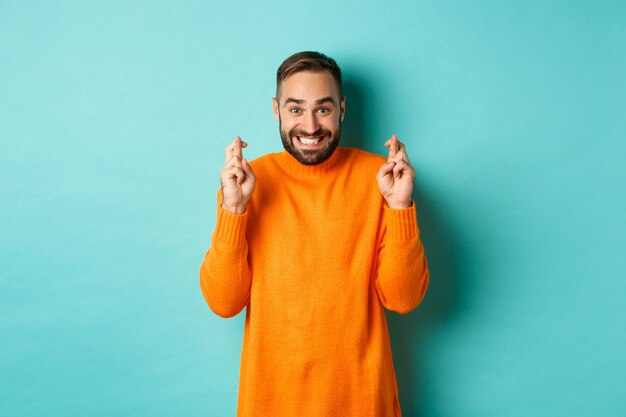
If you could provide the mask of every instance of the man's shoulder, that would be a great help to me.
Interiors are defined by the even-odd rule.
[[[276,164],[278,159],[282,152],[271,152],[273,153],[268,153],[249,161],[250,165],[254,168],[266,166]]]

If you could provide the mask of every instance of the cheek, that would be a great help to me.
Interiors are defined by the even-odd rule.
[[[301,121],[297,118],[292,116],[287,115],[283,117],[283,125],[286,129],[290,129],[295,127],[299,125]]]
[[[283,118],[282,121],[282,125],[284,130],[290,130],[294,125],[293,121],[292,121],[288,118]]]
[[[329,120],[323,125],[328,129],[333,131],[337,131],[340,127],[341,123],[341,118],[340,116],[336,118],[333,118],[333,120]]]

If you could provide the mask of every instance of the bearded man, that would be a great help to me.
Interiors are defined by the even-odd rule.
[[[334,60],[318,52],[301,52],[288,57],[278,69],[276,97],[271,100],[285,151],[268,154],[250,162],[243,158],[243,149],[248,145],[238,137],[226,148],[218,196],[217,219],[211,245],[200,267],[200,287],[211,310],[222,317],[234,317],[246,306],[237,413],[238,417],[279,416],[335,416],[374,417],[402,416],[384,308],[406,314],[422,301],[428,285],[429,275],[412,196],[415,173],[404,146],[394,134],[385,144],[389,149],[387,158],[352,148],[338,147],[346,108],[340,69]]]

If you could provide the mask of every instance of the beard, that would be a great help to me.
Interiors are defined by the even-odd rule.
[[[341,121],[334,135],[331,131],[320,127],[314,132],[306,132],[302,130],[294,128],[287,132],[283,131],[282,126],[282,122],[279,117],[279,128],[282,141],[285,150],[295,158],[299,162],[305,165],[318,165],[329,159],[338,146],[341,134]],[[293,142],[296,140],[296,136],[311,137],[325,137],[327,142],[324,148],[317,149],[297,149]]]

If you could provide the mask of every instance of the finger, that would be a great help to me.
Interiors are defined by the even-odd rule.
[[[393,169],[393,174],[395,178],[399,178],[403,176],[407,170],[407,166],[406,162],[402,161],[398,161],[395,165]]]
[[[402,160],[410,164],[410,162],[407,151],[406,152],[406,147],[402,142],[398,141],[399,145],[399,150],[398,152],[393,159],[396,162],[400,162],[398,161]]]
[[[379,170],[378,175],[377,173],[377,178],[380,178],[385,176],[389,174],[393,169],[396,164],[392,161],[383,164]]]
[[[225,149],[224,154],[224,158],[225,162],[228,162],[230,158],[231,158],[233,153],[233,149],[235,144],[236,139],[228,145]]]
[[[224,170],[224,177],[227,179],[231,180],[235,179],[238,184],[240,184],[243,182],[245,178],[245,174],[244,170],[240,167],[230,167]]]
[[[408,156],[405,149],[403,148],[401,148],[401,149],[396,155],[393,159],[396,162],[403,161],[409,163],[410,163]]]
[[[225,161],[227,162],[233,155],[237,154],[236,148],[238,147],[239,149],[238,153],[241,158],[242,156],[241,148],[245,148],[248,144],[246,142],[242,141],[240,137],[238,136],[237,136],[234,141],[229,144],[225,149]]]
[[[240,137],[238,135],[237,138],[235,140],[233,151],[233,155],[239,157],[239,158],[243,158],[242,151],[242,141]]]
[[[245,173],[242,168],[236,167],[234,172],[236,179],[237,183],[240,184],[244,182],[245,178]]]
[[[242,167],[242,158],[236,155],[232,155],[230,159],[226,162],[225,166],[228,167]]]
[[[402,153],[404,161],[410,163],[407,150],[406,149],[406,145],[403,143],[399,141],[400,145],[400,153]]]
[[[394,166],[394,176],[395,178],[399,178],[408,176],[409,177],[413,180],[415,179],[415,171],[412,166],[404,161],[400,161],[402,162],[397,163],[395,168]]]
[[[238,137],[226,147],[224,152],[224,156],[226,163],[232,156],[234,147]]]
[[[389,161],[393,160],[399,150],[398,140],[397,139],[397,135],[393,134],[391,138],[385,143],[385,146],[390,147],[389,151],[388,160]]]

